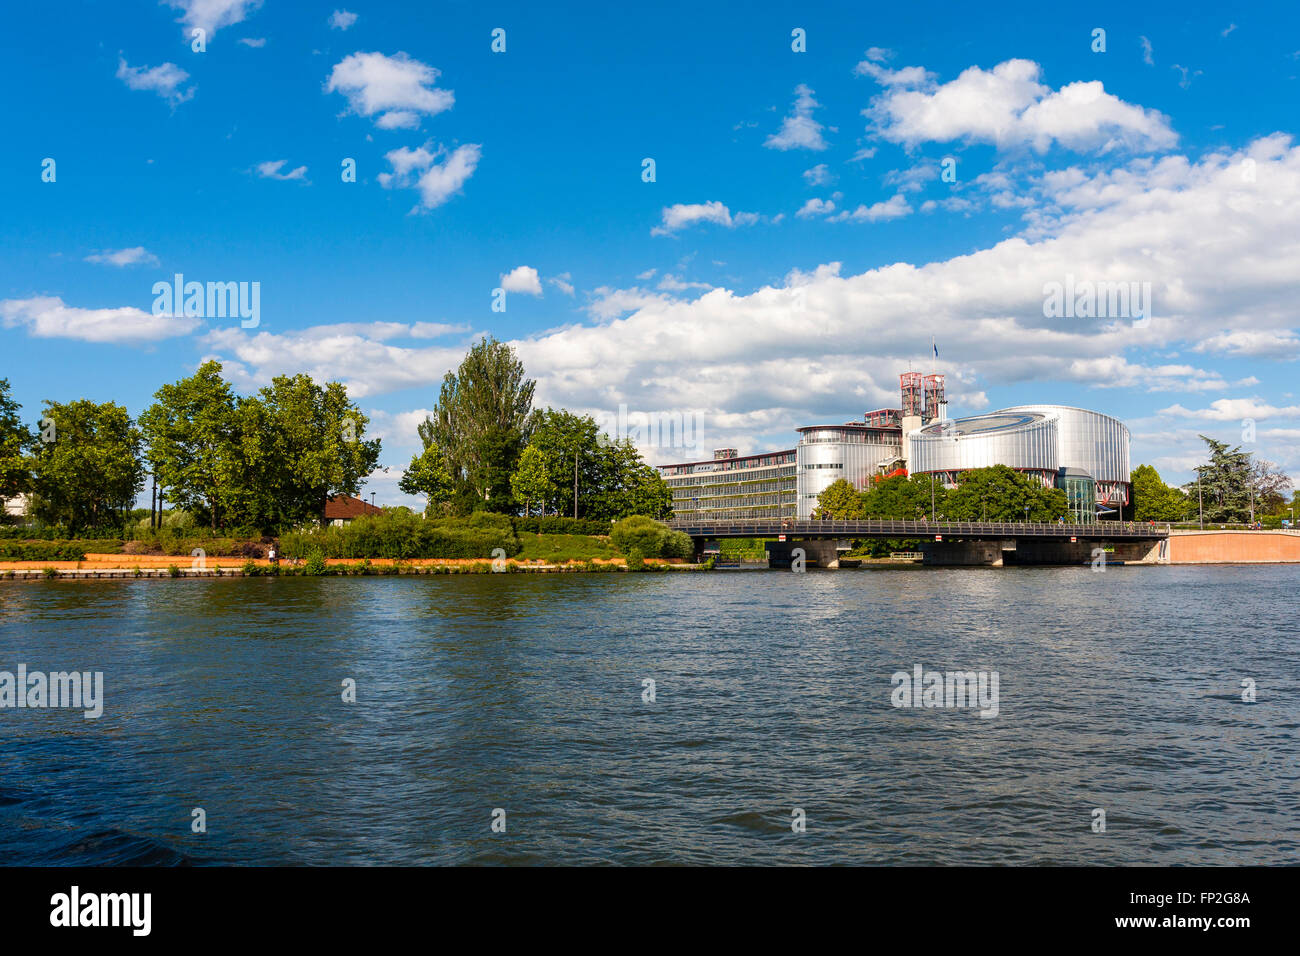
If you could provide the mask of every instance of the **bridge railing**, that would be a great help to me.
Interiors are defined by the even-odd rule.
[[[698,537],[709,535],[767,537],[786,535],[801,535],[858,537],[873,536],[908,538],[923,538],[942,535],[986,537],[1027,537],[1142,538],[1165,537],[1171,532],[1168,524],[1157,525],[1135,522],[1100,522],[1093,524],[1070,524],[1042,522],[933,521],[894,519],[724,519],[675,518],[669,522],[670,527]]]

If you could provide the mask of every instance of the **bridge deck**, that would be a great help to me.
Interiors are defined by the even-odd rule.
[[[854,538],[880,537],[895,538],[932,538],[936,535],[958,538],[1005,538],[1137,540],[1163,538],[1171,534],[1169,525],[1106,521],[1089,524],[891,520],[819,520],[790,518],[786,519],[723,519],[708,521],[689,519],[674,519],[668,522],[673,529],[682,531],[695,538],[739,537]]]

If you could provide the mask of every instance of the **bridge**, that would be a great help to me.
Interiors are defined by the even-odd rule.
[[[728,538],[766,538],[767,566],[788,566],[797,545],[808,562],[823,567],[840,567],[840,553],[850,550],[850,540],[866,538],[920,540],[925,564],[1001,566],[1005,564],[1075,564],[1105,561],[1116,563],[1167,563],[1170,525],[1107,521],[1090,524],[1030,522],[870,519],[865,520],[776,518],[760,519],[713,519],[679,518],[669,521],[669,526],[692,537],[700,554],[717,550],[708,543]]]
[[[1027,538],[1068,542],[1080,540],[1121,540],[1142,541],[1169,537],[1171,528],[1167,523],[1153,525],[1134,522],[1103,521],[1091,524],[1071,524],[1036,522],[1001,522],[931,521],[881,519],[854,520],[836,519],[827,520],[786,518],[756,519],[711,519],[675,518],[667,522],[672,529],[682,531],[694,538],[779,538],[783,535],[788,539],[869,538],[990,540]]]

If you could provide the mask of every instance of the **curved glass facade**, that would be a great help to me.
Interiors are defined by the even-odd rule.
[[[877,474],[881,465],[901,456],[900,432],[855,425],[815,426],[800,429],[801,437],[797,447],[798,469],[798,517],[809,518],[817,506],[817,498],[827,487],[842,478],[860,490],[866,488],[871,477]]]
[[[909,471],[913,473],[938,472],[953,476],[967,470],[1001,464],[1017,470],[1055,473],[1059,466],[1057,459],[1057,428],[1054,418],[1038,413],[1010,414],[996,412],[988,415],[935,423],[909,435]]]

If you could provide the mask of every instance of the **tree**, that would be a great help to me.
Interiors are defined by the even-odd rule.
[[[602,434],[597,440],[597,448],[593,454],[595,461],[595,487],[589,491],[587,517],[615,520],[632,515],[640,515],[655,519],[669,519],[672,514],[672,496],[670,488],[656,469],[646,464],[630,439],[611,441]]]
[[[945,498],[944,513],[948,519],[968,521],[1024,521],[1027,513],[1029,521],[1052,521],[1069,515],[1068,502],[1064,491],[1054,488],[1046,488],[1027,476],[1004,465],[995,465],[963,472],[959,477],[957,487],[949,490]]]
[[[425,448],[436,447],[454,481],[473,494],[465,496],[477,507],[506,512],[514,510],[510,482],[527,439],[535,381],[525,377],[524,368],[512,348],[489,337],[473,345],[455,374],[449,371],[444,378],[438,403],[432,413],[418,429]]]
[[[834,482],[819,494],[817,507],[811,516],[816,519],[858,519],[862,517],[862,497],[852,484],[842,477]]]
[[[399,488],[404,494],[425,496],[427,500],[425,515],[432,516],[439,510],[436,506],[445,505],[451,498],[454,486],[453,480],[446,470],[436,449],[429,448],[412,458],[399,484]]]
[[[512,492],[516,501],[524,503],[524,516],[530,515],[534,503],[544,510],[546,502],[555,501],[559,493],[556,483],[552,481],[548,472],[546,456],[538,446],[531,444],[524,449],[520,457],[519,464],[511,480]]]
[[[140,458],[142,436],[123,406],[113,402],[99,404],[85,399],[67,403],[46,402],[43,419],[52,423],[52,441],[38,443],[32,462],[33,511],[40,520],[65,526],[70,534],[107,523],[120,523],[144,484],[145,470]]]
[[[1252,467],[1249,453],[1242,452],[1239,446],[1230,450],[1227,444],[1201,435],[1209,450],[1209,463],[1197,467],[1199,478],[1183,486],[1191,502],[1206,519],[1213,522],[1237,522],[1247,520],[1251,507]]]
[[[226,507],[244,523],[269,529],[321,518],[327,497],[339,494],[355,495],[377,464],[382,443],[362,438],[369,420],[348,398],[344,385],[333,381],[321,387],[303,373],[292,377],[278,376],[255,396],[238,400],[236,411],[239,452],[231,465]]]
[[[1252,460],[1251,479],[1256,511],[1263,513],[1278,513],[1287,499],[1286,493],[1291,490],[1292,484],[1291,479],[1273,462],[1257,458]]]
[[[162,387],[155,393],[156,402],[144,411],[139,419],[144,438],[149,447],[148,457],[159,485],[166,489],[168,499],[183,509],[205,515],[214,531],[225,516],[223,502],[240,470],[234,461],[239,449],[235,397],[229,385],[221,376],[221,364],[213,360],[202,364],[193,376]]]
[[[22,407],[10,397],[10,382],[6,379],[0,379],[0,506],[8,499],[15,497],[29,490],[31,474],[27,451],[33,445],[34,437],[22,422],[18,413]]]
[[[1196,503],[1192,501],[1180,490],[1165,484],[1154,467],[1140,464],[1131,474],[1133,518],[1137,521],[1157,521],[1172,522],[1185,520],[1189,514],[1189,508],[1194,511]]]
[[[943,513],[947,491],[939,480],[928,475],[913,475],[909,477],[897,476],[878,480],[862,495],[862,517],[874,519],[896,519],[917,520],[921,518],[934,519],[936,513]]]

